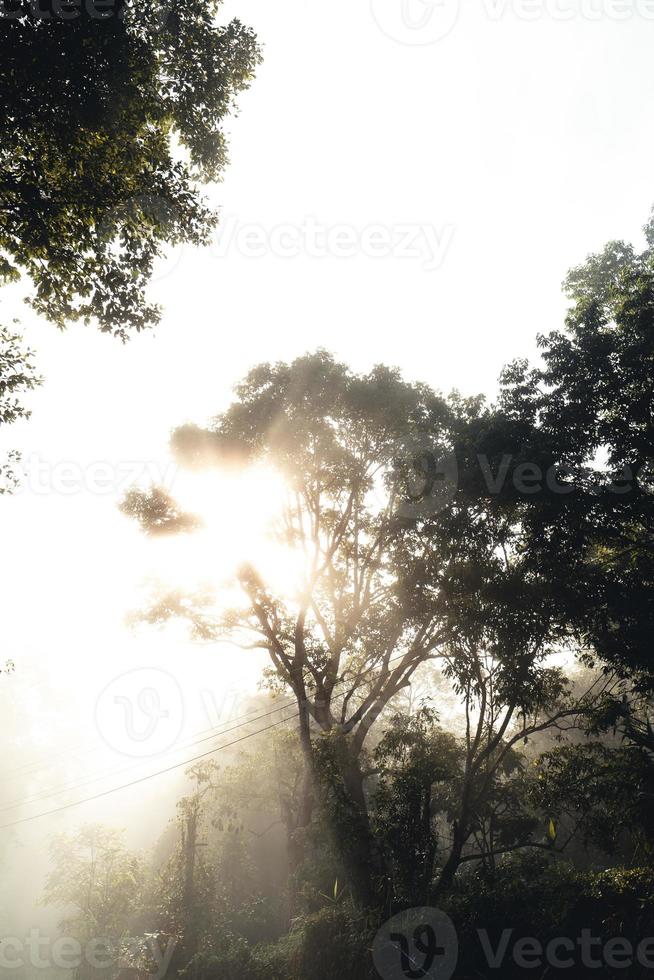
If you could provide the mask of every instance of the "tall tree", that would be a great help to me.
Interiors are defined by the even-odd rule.
[[[531,563],[557,593],[559,616],[567,620],[589,652],[627,674],[639,673],[641,683],[654,684],[650,651],[654,609],[654,217],[645,228],[646,248],[640,253],[626,243],[614,242],[569,273],[565,285],[571,304],[564,331],[539,338],[543,364],[533,367],[517,361],[504,373],[503,390],[494,423],[484,437],[497,458],[507,453],[513,469],[525,460],[554,477],[539,492],[523,495],[523,526]]]
[[[379,503],[374,500],[375,486],[383,481],[402,441],[420,432],[444,433],[453,411],[426,387],[404,383],[396,372],[380,367],[367,376],[357,376],[322,352],[287,365],[263,365],[253,370],[237,390],[237,400],[208,434],[186,429],[176,436],[177,449],[189,455],[208,442],[219,458],[241,452],[245,461],[266,460],[286,473],[289,490],[280,533],[285,545],[300,550],[304,557],[303,580],[297,595],[284,596],[252,566],[242,568],[238,577],[247,603],[223,618],[197,620],[192,604],[183,610],[207,635],[241,638],[245,646],[266,649],[278,679],[295,693],[300,717],[300,737],[306,768],[301,826],[308,825],[314,800],[312,785],[318,777],[311,725],[332,738],[346,805],[347,832],[340,834],[360,892],[369,892],[371,867],[382,873],[372,850],[360,758],[368,732],[383,710],[445,639],[437,608],[428,610],[394,561],[393,550],[401,533],[392,493]],[[172,606],[168,598],[149,614],[151,619],[168,617]],[[127,507],[140,517],[148,508],[135,509],[133,497]]]
[[[548,659],[560,630],[540,577],[526,572],[512,513],[498,515],[457,488],[447,460],[465,453],[471,425],[479,419],[480,402],[454,396],[447,401],[424,385],[405,383],[397,372],[381,366],[360,376],[320,351],[287,364],[261,365],[236,389],[236,401],[205,431],[186,426],[173,437],[178,454],[189,462],[266,462],[285,473],[287,495],[279,529],[280,541],[302,558],[301,580],[293,593],[285,594],[274,580],[266,581],[254,566],[240,568],[244,604],[223,616],[207,596],[163,595],[144,615],[155,624],[177,615],[186,617],[202,639],[225,638],[268,652],[275,679],[293,692],[298,705],[300,740],[305,760],[305,789],[298,829],[309,824],[318,786],[328,784],[327,802],[336,836],[361,901],[375,902],[384,878],[384,866],[371,831],[365,780],[369,735],[377,720],[425,663],[437,658],[468,709],[466,794],[453,825],[454,840],[442,883],[448,884],[456,871],[473,828],[473,788],[490,782],[514,743],[513,726],[522,738],[561,717],[566,686]],[[163,518],[159,492],[129,494],[124,506],[148,530],[179,529],[179,511],[171,501],[169,523]]]

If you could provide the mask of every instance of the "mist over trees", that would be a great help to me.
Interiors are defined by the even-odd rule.
[[[654,667],[654,220],[649,218],[643,251],[615,241],[571,271],[564,284],[570,306],[563,328],[539,338],[539,362],[515,361],[504,369],[495,400],[438,392],[382,363],[359,373],[322,348],[285,362],[255,364],[236,388],[232,402],[205,425],[188,423],[173,431],[170,447],[182,468],[281,476],[285,493],[272,534],[279,554],[290,558],[294,579],[245,562],[224,590],[159,588],[131,620],[152,630],[180,620],[203,645],[230,644],[236,657],[267,656],[255,717],[233,726],[234,740],[184,761],[187,788],[164,833],[138,854],[127,845],[121,827],[88,823],[53,839],[42,902],[60,913],[60,932],[85,955],[71,970],[75,980],[373,980],[373,952],[390,919],[410,909],[441,908],[459,932],[459,979],[525,976],[515,959],[491,969],[478,940],[481,924],[497,949],[504,931],[542,946],[591,931],[606,953],[598,963],[581,944],[568,965],[576,977],[649,977],[654,955],[626,966],[605,951],[618,937],[635,948],[654,934]],[[109,3],[102,17],[93,3],[64,11],[17,0],[0,11],[4,106],[0,114],[0,284],[23,283],[32,309],[60,329],[79,321],[123,340],[158,323],[161,312],[146,295],[155,262],[171,244],[206,245],[218,223],[203,189],[220,178],[228,162],[226,129],[261,60],[257,38],[239,19],[219,24],[220,3]],[[27,397],[41,379],[17,327],[0,327],[0,427],[28,417]],[[198,533],[203,523],[164,487],[130,489],[120,507],[150,539]],[[408,936],[393,932],[388,941],[404,977],[430,978],[436,947],[425,930],[412,933],[421,961],[410,960]],[[12,455],[0,464],[0,494],[13,488]]]
[[[360,376],[322,350],[288,363],[258,365],[236,389],[234,402],[206,428],[186,425],[173,434],[172,445],[182,465],[196,467],[278,468],[286,480],[287,496],[276,531],[279,543],[300,556],[297,588],[285,591],[250,564],[237,572],[243,603],[225,612],[219,596],[162,591],[140,615],[153,626],[181,617],[203,643],[228,639],[245,650],[264,649],[270,658],[269,687],[293,694],[298,720],[292,795],[281,804],[272,785],[264,805],[283,827],[287,867],[275,889],[261,882],[261,897],[285,895],[278,943],[241,931],[252,975],[312,977],[373,975],[360,945],[384,916],[403,908],[437,903],[450,909],[463,933],[495,901],[529,935],[542,937],[576,916],[626,915],[637,894],[651,917],[654,783],[650,653],[652,578],[653,242],[649,223],[645,253],[615,242],[570,273],[565,286],[572,302],[564,330],[540,338],[541,366],[516,361],[505,370],[495,404],[454,394],[446,398],[382,365]],[[190,517],[155,489],[130,492],[122,507],[148,533],[193,533]],[[459,721],[446,725],[440,715],[439,688],[408,710],[401,696],[430,664],[460,703]],[[514,891],[526,875],[542,892],[531,910]],[[256,798],[256,753],[242,763]],[[248,804],[241,795],[232,812],[247,824]],[[204,802],[209,819],[211,777],[206,775]],[[221,976],[221,968],[203,964],[204,976]]]

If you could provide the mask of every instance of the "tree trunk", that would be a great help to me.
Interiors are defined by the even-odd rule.
[[[306,854],[306,838],[315,807],[315,762],[311,740],[310,719],[305,699],[298,698],[299,712],[299,733],[304,769],[299,799],[294,807],[292,799],[283,809],[286,828],[287,850],[289,870],[291,910],[295,911],[297,905],[301,870]]]
[[[453,842],[451,851],[442,871],[434,891],[434,899],[439,900],[442,894],[450,888],[460,865],[464,847],[467,839],[467,836],[458,822],[455,822],[453,829]]]
[[[382,903],[386,885],[384,862],[371,828],[364,786],[364,778],[358,758],[349,756],[343,762],[339,783],[330,787],[334,800],[331,808],[332,828],[337,846],[349,874],[355,899],[362,905],[369,908],[379,907]]]
[[[296,876],[304,861],[306,850],[306,834],[312,818],[315,800],[313,776],[305,762],[305,767],[299,801],[295,810],[290,806],[284,808],[284,820],[286,827],[287,851],[291,878]]]

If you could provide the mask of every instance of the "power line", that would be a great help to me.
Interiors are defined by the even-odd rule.
[[[50,760],[64,757],[69,755],[74,751],[78,750],[77,743],[66,749],[63,749],[46,757],[41,760],[33,760],[4,773],[3,774],[3,779],[24,773],[37,772],[41,769],[46,768]],[[207,737],[212,737],[229,733],[222,731],[217,731],[224,726],[220,725],[199,730],[195,734],[199,736],[204,735],[209,732],[214,734]],[[254,709],[229,719],[229,722],[246,720],[257,713],[258,708]],[[258,720],[286,707],[291,707],[296,703],[294,699],[285,705],[281,705],[269,713],[252,718],[252,721]],[[82,755],[86,755],[91,752],[102,746],[104,743],[99,740],[77,754]],[[133,766],[117,770],[113,769],[105,770],[104,774],[109,775],[130,770],[137,767]],[[170,754],[183,748],[190,747],[197,742],[191,742],[177,749],[168,750],[162,754]],[[61,792],[70,787],[66,787],[61,789],[39,795],[39,797],[53,795],[57,792]],[[0,808],[0,813],[12,807],[13,804]],[[33,802],[37,797],[22,801],[23,802]],[[304,671],[304,678],[306,681],[309,671]],[[376,668],[369,668],[369,670],[364,672],[362,676],[369,672]]]
[[[78,745],[74,744],[68,748],[60,750],[39,760],[33,760],[6,772],[2,775],[4,779],[31,772],[37,772],[41,769],[46,768],[51,760],[66,757],[79,749]],[[99,740],[77,753],[80,755],[87,755],[106,744]],[[239,715],[229,719],[230,722],[246,719],[259,710],[255,708],[239,716]],[[223,726],[219,725],[199,730],[196,735],[203,735]],[[296,702],[289,702],[290,707]],[[216,734],[223,734],[221,731]]]
[[[21,800],[13,801],[0,807],[1,813],[76,789],[80,789],[114,775],[118,775],[138,769],[145,764],[146,760],[141,761],[128,766],[108,769],[90,778],[52,789],[43,791]],[[162,755],[169,756],[181,752],[215,738],[223,736],[287,708],[294,706],[295,700],[255,716],[254,711],[242,716],[236,716],[235,720],[252,716],[251,720],[223,730],[223,726],[216,726],[209,735],[166,750]]]
[[[6,824],[0,825],[0,830],[6,829],[69,809],[101,798],[124,789],[137,785],[157,776],[165,774],[240,743],[250,738],[271,730],[294,719],[294,718],[282,720],[255,732],[250,733],[223,745],[211,749],[192,758],[134,780],[128,783],[117,786],[81,800],[71,802],[41,813],[19,819]]]
[[[276,728],[299,718],[299,713],[288,719],[283,719],[264,728],[250,733],[232,741],[208,750],[193,757],[152,773],[143,776],[129,782],[100,792],[84,799],[70,802],[40,813],[25,817],[0,825],[0,830],[5,829],[61,812],[66,810],[104,797],[113,793],[142,783],[150,779],[176,770],[240,743],[248,739]],[[192,744],[198,744],[211,738],[245,727],[244,723],[224,732],[215,734]],[[361,673],[361,678],[377,669],[376,665]],[[258,717],[265,717],[284,709],[279,707]],[[402,658],[402,654],[389,660],[387,666]],[[335,700],[346,696],[346,692],[336,696]],[[56,790],[44,797],[56,795]],[[6,809],[15,808],[11,806]]]
[[[80,748],[75,744],[68,748],[62,749],[39,760],[31,760],[3,773],[3,779],[26,773],[37,772],[41,769],[46,768],[51,760],[66,757]],[[98,740],[86,748],[78,752],[79,755],[87,755],[103,745],[102,741]],[[244,720],[255,714],[258,709],[256,708],[228,720],[231,722]],[[203,735],[209,732],[214,732],[223,726],[218,725],[199,730],[196,735]],[[281,710],[284,706],[293,707],[295,700],[274,710]],[[377,668],[372,666],[360,676],[364,676]],[[304,681],[310,676],[310,670],[304,670]],[[109,775],[116,770],[107,770],[105,774]],[[392,663],[399,658],[394,658],[388,663]],[[226,732],[216,732],[219,735]],[[0,808],[1,813],[4,808]]]
[[[78,756],[88,755],[103,744],[98,740],[85,748],[81,752],[77,752],[77,745],[72,745],[66,749],[62,749],[56,752],[39,759],[32,759],[4,773],[2,777],[6,780],[12,780],[16,777],[29,774],[40,770],[46,768],[51,761],[67,756],[76,752]]]

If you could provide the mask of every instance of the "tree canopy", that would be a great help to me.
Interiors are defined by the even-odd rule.
[[[644,227],[647,246],[641,254],[630,245],[616,241],[569,273],[565,285],[571,304],[564,330],[539,338],[543,364],[533,367],[518,361],[505,370],[497,415],[483,437],[496,455],[509,454],[512,469],[525,459],[556,477],[542,492],[523,497],[523,526],[530,563],[556,592],[560,616],[567,620],[586,649],[627,674],[640,670],[642,682],[651,671],[650,641],[654,624],[654,485],[652,467],[654,454],[654,218]]]
[[[183,616],[202,640],[227,639],[248,649],[264,649],[270,657],[272,683],[291,689],[297,702],[307,776],[298,830],[309,826],[320,785],[329,785],[327,808],[356,888],[368,901],[385,876],[383,857],[376,850],[364,788],[371,731],[426,662],[436,662],[465,710],[466,722],[455,801],[448,809],[452,845],[432,855],[441,863],[441,886],[448,885],[460,865],[492,796],[511,771],[514,748],[533,734],[573,723],[581,708],[568,695],[561,669],[551,665],[552,654],[564,631],[556,617],[546,582],[529,568],[521,549],[518,504],[498,514],[493,505],[453,486],[448,460],[465,456],[472,432],[487,418],[480,399],[444,398],[424,385],[405,382],[397,371],[380,366],[359,376],[321,350],[288,364],[260,364],[237,388],[234,403],[205,430],[186,426],[173,435],[173,444],[180,458],[191,465],[269,464],[284,473],[287,493],[277,532],[281,544],[300,558],[299,584],[289,594],[250,564],[237,573],[244,600],[236,609],[221,611],[221,596],[164,592],[143,615],[152,624]],[[155,490],[128,493],[122,508],[150,534],[191,529],[174,502]],[[523,841],[516,829],[511,846]],[[495,825],[494,841],[503,840]]]
[[[31,300],[35,309],[62,328],[72,320],[90,321],[123,338],[156,322],[159,314],[145,293],[155,260],[167,243],[206,243],[217,218],[199,193],[202,183],[219,179],[228,157],[223,123],[235,109],[236,95],[248,86],[260,57],[254,33],[236,19],[225,25],[217,24],[218,3],[199,0],[167,7],[153,0],[122,4],[92,4],[27,5],[18,0],[3,6],[0,52],[3,68],[3,107],[0,113],[0,278],[6,282],[26,274],[35,286]]]

